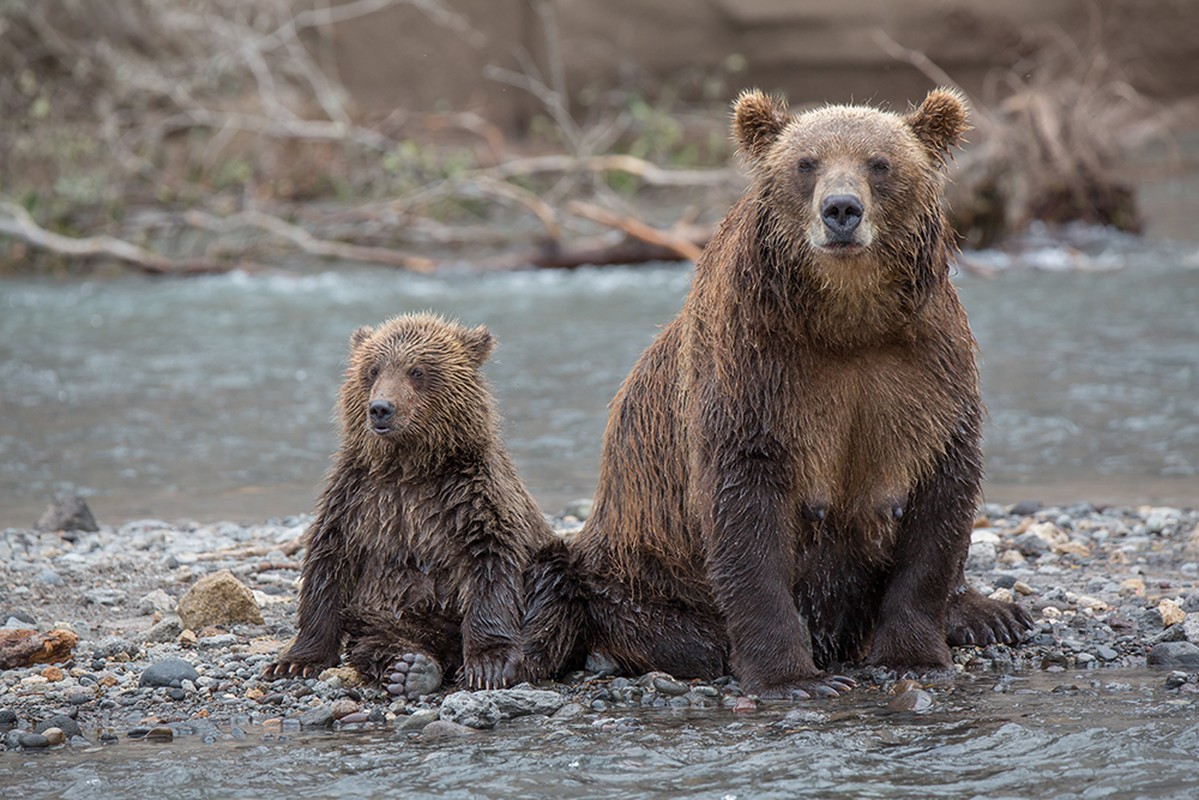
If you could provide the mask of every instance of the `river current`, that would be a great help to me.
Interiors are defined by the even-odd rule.
[[[677,312],[690,283],[690,268],[674,265],[477,275],[468,271],[432,277],[341,267],[306,273],[241,273],[189,279],[0,280],[0,527],[31,525],[57,490],[75,489],[86,496],[100,522],[141,517],[250,521],[309,510],[337,440],[331,413],[352,330],[395,314],[428,309],[493,329],[500,345],[486,371],[496,390],[508,446],[535,497],[549,513],[594,491],[608,402],[642,350]],[[969,253],[970,264],[995,271],[989,278],[963,271],[954,277],[980,346],[986,423],[987,500],[1195,504],[1199,487],[1199,259],[1193,247],[1107,235],[1074,245],[1046,244],[1013,254]]]

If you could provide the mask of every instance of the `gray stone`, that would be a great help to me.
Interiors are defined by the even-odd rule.
[[[662,694],[673,697],[685,694],[689,691],[689,685],[675,679],[671,675],[661,674],[654,677],[652,683],[653,688]]]
[[[54,586],[59,586],[63,585],[63,580],[61,576],[52,569],[47,568],[40,573],[38,580],[44,584]]]
[[[143,641],[150,643],[166,643],[176,641],[184,629],[178,616],[171,615],[164,618],[147,630],[143,636]]]
[[[39,733],[23,732],[18,735],[18,740],[20,747],[27,749],[39,749],[48,747],[50,743],[47,737]]]
[[[105,659],[112,658],[122,653],[129,656],[136,656],[140,647],[135,643],[121,637],[106,637],[94,647],[92,658]]]
[[[1095,655],[1104,661],[1108,661],[1109,662],[1117,659],[1119,655],[1118,651],[1106,645],[1100,645],[1095,650]]]
[[[460,691],[447,696],[442,704],[439,716],[441,720],[477,729],[492,729],[503,717],[497,702],[489,696],[490,692],[486,691],[478,692]]]
[[[37,725],[34,729],[36,733],[44,733],[47,729],[56,728],[62,730],[66,738],[70,738],[82,735],[82,730],[76,721],[70,717],[64,714],[58,714],[44,720]]]
[[[420,731],[439,718],[439,711],[436,709],[419,709],[408,716],[396,719],[396,727],[399,732],[409,732]]]
[[[989,571],[995,567],[998,553],[996,544],[988,541],[977,541],[970,544],[966,565],[967,570],[973,572]]]
[[[1147,658],[1147,664],[1168,667],[1199,668],[1199,645],[1186,641],[1178,641],[1176,642],[1163,642],[1154,645]]]
[[[446,720],[434,720],[423,727],[419,736],[423,739],[457,738],[473,735],[477,732],[474,728]]]
[[[1199,613],[1195,612],[1191,612],[1186,615],[1181,625],[1185,637],[1188,642],[1199,645]]]
[[[1033,500],[1034,501],[1020,501],[1013,505],[1009,510],[1009,514],[1016,516],[1030,516],[1040,510],[1043,506],[1042,502]]]
[[[169,687],[173,685],[178,686],[185,680],[196,681],[199,676],[194,667],[188,662],[179,658],[167,658],[150,665],[142,674],[139,680],[139,687]]]
[[[156,613],[173,614],[175,607],[175,602],[163,589],[156,589],[140,598],[137,605],[139,613],[143,615],[152,615]]]
[[[36,530],[44,532],[61,531],[86,531],[93,532],[99,529],[89,508],[83,498],[74,494],[64,494],[56,497],[34,526]]]
[[[334,721],[334,715],[332,709],[328,706],[323,704],[307,710],[300,715],[299,721],[302,728],[328,728],[332,726]]]
[[[100,588],[87,591],[83,594],[85,603],[96,605],[114,606],[119,605],[125,602],[126,596],[126,592],[113,588]]]

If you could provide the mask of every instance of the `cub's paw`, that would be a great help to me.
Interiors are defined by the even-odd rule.
[[[835,698],[847,693],[857,686],[857,682],[850,677],[839,675],[824,675],[809,679],[793,681],[764,688],[756,692],[747,691],[747,693],[756,694],[762,699],[800,700],[814,698]]]
[[[1018,644],[1033,625],[1032,617],[1024,608],[1013,603],[990,599],[973,590],[969,589],[952,598],[947,610],[946,625],[946,639],[949,646],[1003,644]]]
[[[263,670],[262,677],[267,680],[274,680],[288,678],[304,678],[315,677],[328,668],[336,665],[337,661],[333,659],[312,660],[299,657],[283,656],[267,665]]]
[[[421,696],[431,694],[441,686],[443,676],[441,667],[436,660],[422,652],[414,651],[402,655],[390,668],[385,678],[387,690],[391,695],[407,699],[415,699]]]
[[[522,655],[519,647],[499,647],[480,653],[467,654],[464,659],[463,676],[467,688],[472,690],[505,688],[517,682],[522,669]]]

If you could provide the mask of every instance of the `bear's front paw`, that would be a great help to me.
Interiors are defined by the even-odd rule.
[[[755,694],[762,699],[800,700],[814,698],[835,698],[847,693],[857,686],[857,681],[847,676],[826,674],[807,679],[795,680],[760,688],[754,691],[752,682],[743,688],[747,694]]]
[[[391,695],[408,699],[415,699],[421,696],[431,694],[442,685],[442,669],[435,659],[418,650],[401,655],[388,671],[386,689]]]
[[[515,646],[504,646],[490,649],[483,652],[467,654],[464,659],[463,675],[467,687],[472,690],[481,689],[496,689],[505,688],[517,682],[521,670],[522,660],[520,648]]]
[[[1023,639],[1025,632],[1033,627],[1032,617],[1024,608],[1013,603],[986,598],[973,589],[967,589],[951,599],[947,612],[946,623],[946,640],[950,646],[1002,644],[1017,644]]]
[[[300,655],[294,657],[290,655],[285,655],[267,665],[263,671],[262,676],[267,681],[288,678],[304,678],[315,677],[328,668],[337,665],[337,658],[310,658]]]

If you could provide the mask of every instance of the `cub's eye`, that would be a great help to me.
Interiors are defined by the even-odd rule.
[[[411,367],[408,372],[409,377],[417,381],[425,379],[425,371],[420,367]]]
[[[373,382],[378,378],[380,371],[379,365],[374,365],[369,368],[367,373],[367,377],[369,381]]]
[[[816,167],[817,163],[814,158],[802,157],[797,163],[797,170],[801,173],[811,173]]]
[[[890,169],[890,163],[887,159],[880,157],[869,159],[868,166],[873,174],[879,175],[887,173]]]

